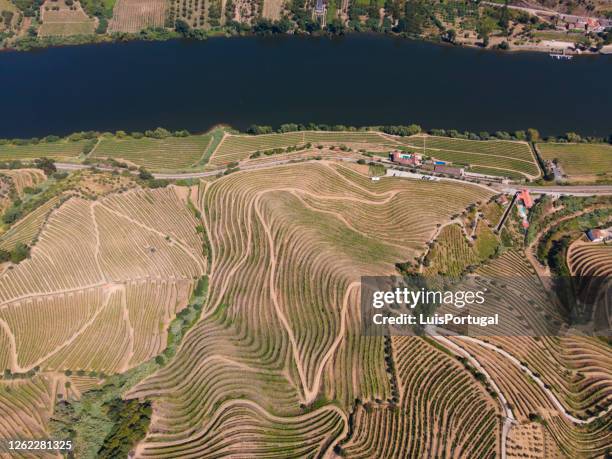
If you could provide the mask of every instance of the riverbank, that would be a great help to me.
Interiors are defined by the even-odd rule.
[[[255,15],[239,12],[233,2],[226,4],[225,11],[200,11],[197,21],[192,18],[197,11],[177,11],[162,0],[150,0],[157,13],[151,17],[138,10],[124,8],[122,4],[109,0],[95,7],[101,0],[78,1],[74,0],[54,0],[53,4],[41,0],[40,9],[30,8],[23,10],[13,6],[11,11],[1,11],[5,20],[0,23],[0,48],[22,51],[28,51],[50,47],[133,41],[161,41],[181,38],[199,40],[222,36],[279,36],[334,37],[353,34],[378,34],[398,39],[406,38],[434,43],[445,43],[479,48],[484,50],[598,54],[599,49],[612,42],[611,35],[612,21],[603,18],[557,15],[547,12],[485,2],[478,4],[470,0],[442,3],[415,3],[411,8],[399,9],[388,4],[383,8],[368,7],[345,0],[341,6],[332,1],[323,3],[322,10],[300,2],[286,3],[282,1]]]
[[[158,42],[174,40],[195,41],[206,41],[212,38],[269,38],[273,37],[282,38],[294,36],[305,38],[338,38],[355,35],[366,35],[383,36],[399,40],[420,41],[441,46],[456,47],[463,47],[500,53],[533,52],[537,53],[579,55],[589,56],[606,55],[612,54],[612,45],[606,45],[599,49],[578,49],[573,42],[566,41],[546,40],[516,44],[509,44],[504,37],[492,37],[487,46],[475,39],[464,39],[458,38],[451,42],[436,36],[411,36],[389,32],[367,32],[343,31],[338,34],[323,30],[312,33],[282,33],[276,32],[258,33],[246,30],[239,32],[223,30],[216,30],[198,33],[192,36],[186,36],[170,29],[144,29],[137,33],[124,33],[85,35],[38,37],[25,37],[6,47],[0,47],[0,53],[7,52],[26,52],[43,50],[49,48],[103,44],[124,43],[137,41],[150,42]]]

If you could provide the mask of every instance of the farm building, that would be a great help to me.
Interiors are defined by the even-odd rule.
[[[526,208],[529,209],[533,206],[533,201],[527,189],[523,189],[518,195],[518,199],[522,200]]]
[[[501,205],[506,205],[508,202],[508,200],[505,194],[501,194],[495,201]]]
[[[390,153],[389,158],[392,161],[399,164],[410,166],[418,166],[422,164],[422,155],[415,153],[410,153],[398,151],[393,151],[395,152]]]
[[[463,168],[452,167],[445,165],[435,165],[434,168],[434,172],[439,173],[462,177],[464,176],[465,172]]]
[[[612,240],[612,231],[609,229],[592,229],[586,232],[588,239],[592,242],[604,242]]]
[[[318,0],[316,1],[315,10],[315,15],[321,15],[325,14],[325,4],[323,0]]]

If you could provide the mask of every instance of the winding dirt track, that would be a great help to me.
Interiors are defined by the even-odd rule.
[[[598,414],[585,419],[579,419],[570,414],[552,391],[546,387],[545,383],[534,372],[524,365],[515,357],[506,351],[491,344],[469,336],[462,336],[456,339],[472,342],[498,353],[503,356],[525,373],[530,376],[545,393],[561,414],[568,420],[577,425],[586,425],[606,415],[612,411],[612,405]]]
[[[494,380],[478,360],[463,348],[443,336],[439,335],[436,336],[432,335],[432,338],[439,342],[453,352],[467,359],[477,370],[483,374],[493,389],[498,393],[501,406],[504,413],[504,417],[502,430],[501,447],[501,455],[502,459],[507,458],[507,448],[506,446],[508,435],[512,427],[517,421],[513,413],[507,400],[500,389],[497,385]]]

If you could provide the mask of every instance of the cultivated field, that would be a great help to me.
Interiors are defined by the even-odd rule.
[[[109,24],[108,32],[126,32],[135,33],[148,27],[163,27],[165,19],[167,2],[164,0],[118,0],[113,10],[113,16]]]
[[[479,141],[433,136],[419,135],[401,139],[402,144],[417,151],[444,161],[450,161],[456,164],[470,165],[487,168],[479,171],[483,173],[492,173],[497,169],[499,176],[508,173],[518,173],[530,178],[538,177],[540,173],[538,166],[529,146],[526,142],[505,141],[497,140]]]
[[[162,139],[156,139],[145,137],[138,139],[120,139],[113,137],[102,137],[100,142],[90,154],[90,158],[112,158],[125,161],[154,170],[187,168],[198,163],[205,153],[212,139],[211,135],[200,135],[202,136],[170,137]]]
[[[557,160],[561,166],[564,173],[568,175],[570,179],[574,176],[587,176],[608,175],[612,173],[612,146],[604,144],[579,144],[557,143],[541,143],[536,146],[544,160]]]
[[[313,145],[318,144],[328,145],[332,144],[336,145],[351,144],[361,147],[371,145],[393,145],[393,141],[376,132],[334,132],[312,131],[301,131],[280,134],[248,135],[236,135],[228,134],[214,152],[208,164],[208,168],[214,169],[223,167],[229,163],[246,159],[254,152],[294,146],[302,146],[309,143]]]
[[[263,11],[263,17],[268,19],[275,20],[280,20],[283,11],[284,1],[282,0],[264,0]]]
[[[18,159],[19,160],[25,160],[46,157],[58,160],[67,159],[73,159],[79,156],[82,152],[85,145],[86,141],[59,141],[55,142],[41,142],[37,144],[26,145],[0,144],[0,160],[3,161]]]
[[[41,7],[41,17],[42,23],[39,29],[39,36],[55,36],[84,35],[93,34],[96,26],[95,20],[87,16],[78,1],[73,2],[69,5],[63,0],[47,0]]]
[[[22,196],[25,187],[33,187],[46,179],[46,177],[43,171],[39,169],[26,169],[0,170],[0,176],[9,177],[13,185],[18,196]]]
[[[168,13],[168,17],[173,21],[177,20],[181,20],[187,23],[190,27],[197,28],[208,29],[220,26],[224,21],[225,16],[224,11],[225,1],[221,0],[171,0]]]
[[[54,200],[37,209],[10,229],[6,235],[15,240],[28,240],[39,231],[40,224],[31,224],[31,220],[47,219],[29,258],[0,272],[0,372],[3,376],[0,380],[0,438],[42,438],[49,435],[49,423],[56,401],[77,398],[100,383],[100,375],[124,372],[159,354],[168,344],[168,328],[171,322],[186,306],[197,279],[206,271],[206,261],[202,254],[202,240],[196,229],[196,219],[186,206],[186,193],[173,187],[151,191],[134,190],[90,200],[74,196],[49,214]],[[3,236],[1,244],[8,243]]]
[[[473,242],[469,241],[465,234],[464,229],[457,224],[453,224],[443,228],[432,248],[428,260],[429,265],[423,272],[428,275],[440,275],[457,276],[461,274],[467,266],[476,264],[481,260],[473,246]]]

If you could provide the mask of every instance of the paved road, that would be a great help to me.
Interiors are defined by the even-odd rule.
[[[493,192],[503,192],[511,194],[526,188],[532,193],[537,194],[582,196],[605,195],[612,195],[612,186],[608,185],[602,185],[550,186],[546,187],[536,186],[522,186],[514,184],[503,185],[499,184],[488,186],[480,184],[479,186],[484,187]],[[161,179],[184,179],[199,178],[215,176],[225,169],[211,171],[176,173],[153,173],[153,177]],[[263,169],[291,163],[296,161],[289,159],[286,159],[249,165],[240,166],[240,170],[252,170]],[[72,171],[90,168],[91,166],[82,164],[66,163],[54,163],[58,169]],[[434,179],[433,177],[425,174],[402,172],[398,170],[390,169],[394,172],[387,171],[387,175],[393,175],[393,173],[402,176],[418,179]],[[353,157],[326,157],[325,160],[334,160],[344,162],[357,162],[357,158]],[[436,179],[458,183],[468,183],[472,185],[477,185],[477,184],[459,179],[436,177]],[[105,171],[111,171],[115,169],[109,167],[101,166],[96,168]],[[382,159],[381,163],[387,166],[392,166],[392,163]]]
[[[498,188],[507,193],[513,193],[525,189],[534,194],[561,195],[583,196],[604,195],[612,195],[612,186],[606,185],[579,185],[557,186],[530,186],[508,185],[503,185]]]

